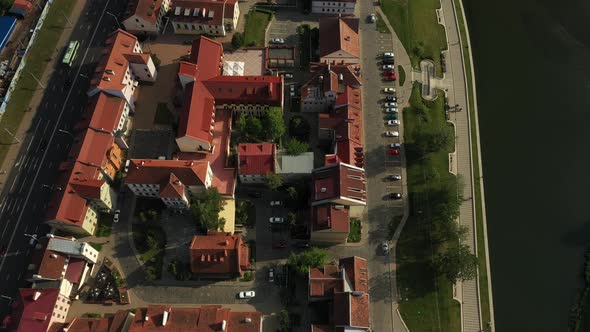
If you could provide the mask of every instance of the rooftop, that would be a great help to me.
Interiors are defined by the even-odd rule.
[[[53,310],[59,295],[59,289],[55,288],[39,289],[25,289],[21,288],[14,305],[13,303],[14,310],[11,318],[14,329],[9,329],[19,332],[45,332],[48,330],[50,321],[52,317]]]
[[[276,143],[243,143],[238,145],[239,169],[239,173],[242,175],[264,175],[276,172],[275,171]]]
[[[190,248],[191,262],[191,269],[193,273],[200,274],[219,274],[223,275],[232,274],[240,274],[242,271],[250,266],[249,249],[243,242],[241,236],[237,235],[227,235],[223,233],[218,233],[210,235],[198,235],[193,237]]]
[[[190,186],[205,186],[207,178],[207,172],[210,164],[206,161],[178,160],[138,159],[131,159],[125,179],[125,184],[158,184],[167,183],[170,179],[172,173],[182,184]]]
[[[359,18],[324,17],[320,17],[319,21],[320,41],[319,40],[320,50],[320,57],[328,56],[336,52],[343,56],[347,56],[360,57],[360,53],[358,33],[359,25]]]
[[[311,221],[311,231],[314,232],[326,230],[348,233],[349,231],[349,208],[348,206],[333,204],[324,204],[322,205],[314,206],[311,208],[312,212]]]
[[[128,2],[127,10],[130,14],[128,17],[137,16],[150,23],[156,24],[157,20],[163,1],[164,0],[132,0]]]
[[[313,191],[312,194],[312,206],[318,205],[331,202],[338,203],[338,201],[347,202],[348,205],[366,205],[366,179],[363,169],[340,162],[335,164],[315,169],[312,174]]]
[[[175,0],[173,4],[172,13],[173,20],[178,21],[214,25],[221,25],[224,17],[230,19],[234,17],[234,6],[237,2],[237,0],[225,0],[221,1],[211,0]]]

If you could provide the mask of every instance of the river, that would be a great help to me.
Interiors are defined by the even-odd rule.
[[[590,0],[497,0],[493,1],[465,0],[475,64],[487,213],[487,219],[497,332],[567,331],[569,309],[582,285],[583,254],[590,242]]]

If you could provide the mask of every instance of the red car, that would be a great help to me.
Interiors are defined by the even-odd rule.
[[[388,149],[387,154],[390,155],[399,155],[400,153],[400,149]]]
[[[385,76],[389,76],[394,75],[395,77],[395,73],[394,70],[385,70],[384,72],[383,70],[383,75]]]
[[[285,248],[287,247],[287,243],[284,241],[280,241],[282,242],[276,242],[272,244],[272,248],[276,249],[280,249]]]
[[[386,76],[385,79],[387,81],[394,81],[396,80],[396,76],[394,75],[390,76]]]

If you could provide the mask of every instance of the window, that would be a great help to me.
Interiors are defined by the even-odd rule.
[[[179,28],[180,30],[181,26],[180,24],[176,24],[178,30]]]
[[[144,28],[144,25],[142,23],[141,27]]]
[[[188,29],[188,24],[184,24],[184,28],[188,30],[189,28]]]
[[[191,30],[194,30],[192,31],[196,30],[196,28],[194,24],[192,25],[191,26]]]

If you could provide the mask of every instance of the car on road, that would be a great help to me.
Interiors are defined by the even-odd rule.
[[[395,126],[399,125],[399,120],[388,120],[386,124],[389,126]]]
[[[399,137],[399,132],[397,131],[386,131],[385,134],[386,137]]]
[[[254,298],[255,296],[255,291],[242,291],[244,292],[240,292],[239,295],[238,295],[240,299],[245,299]]]
[[[392,58],[384,58],[382,61],[383,64],[392,64],[393,66],[394,62],[394,59]]]
[[[279,241],[281,242],[276,242],[272,243],[272,248],[275,249],[282,249],[287,247],[287,242],[285,241]]]
[[[268,278],[269,282],[274,282],[274,270],[273,268],[269,268],[268,274]]]
[[[283,224],[284,222],[284,218],[280,217],[271,217],[269,220],[270,223],[273,224]]]
[[[113,221],[114,223],[118,223],[119,221],[121,211],[118,209],[114,211]]]
[[[394,58],[394,53],[392,52],[384,52],[383,54],[383,58]]]
[[[260,198],[262,197],[262,193],[258,192],[248,192],[247,195],[252,198]]]
[[[393,96],[386,96],[385,99],[388,102],[397,102],[397,97]]]
[[[385,117],[386,120],[394,120],[398,119],[398,115],[396,113],[392,113],[390,114],[386,114]]]
[[[391,148],[401,149],[401,144],[399,143],[391,143],[388,145],[390,149]]]
[[[398,108],[396,107],[386,107],[385,110],[386,113],[398,113]]]
[[[397,200],[402,198],[402,194],[401,193],[393,192],[395,193],[390,193],[388,196],[389,199],[393,199]]]
[[[401,175],[389,175],[388,178],[388,180],[393,181],[397,181],[401,180]]]
[[[271,207],[278,206],[282,206],[282,201],[271,201],[270,204]]]
[[[367,19],[369,21],[367,22],[374,23],[375,23],[377,18],[376,19],[376,15],[374,14],[370,14]]]
[[[306,249],[311,247],[311,245],[309,243],[304,241],[299,241],[301,242],[298,242],[293,245],[295,248]]]
[[[400,150],[398,149],[388,149],[387,152],[388,155],[400,155]]]
[[[293,74],[289,73],[282,73],[281,76],[282,76],[286,79],[293,79]]]
[[[383,92],[389,94],[393,94],[397,91],[393,88],[387,87],[383,89]]]
[[[381,245],[381,248],[383,252],[383,254],[388,254],[389,252],[389,246],[387,241],[383,241]]]
[[[286,41],[282,38],[274,38],[270,40],[270,43],[275,44],[284,44],[285,42]]]
[[[383,67],[384,70],[393,70],[394,68],[395,67],[391,64],[384,64]]]
[[[386,102],[384,105],[384,107],[392,107],[397,108],[397,103],[391,102]]]

